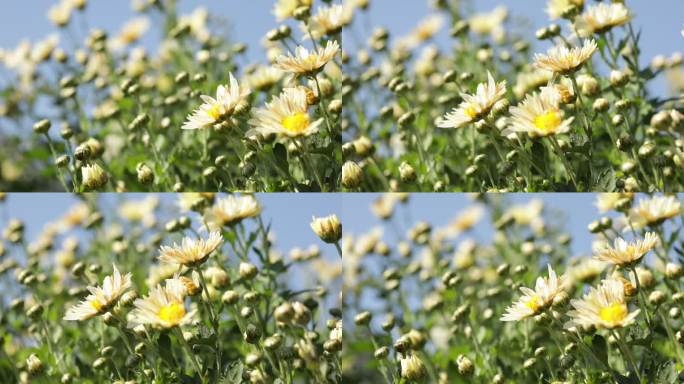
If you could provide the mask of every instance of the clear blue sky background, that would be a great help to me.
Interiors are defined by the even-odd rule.
[[[658,54],[664,54],[668,56],[674,52],[684,50],[684,39],[680,33],[684,25],[684,0],[632,0],[626,2],[636,15],[635,21],[637,28],[643,28],[642,42],[643,59],[642,65],[648,63],[652,57]],[[429,0],[372,0],[369,15],[373,25],[379,24],[385,26],[393,35],[400,36],[410,32],[420,19],[430,13]],[[532,35],[537,28],[545,26],[549,23],[549,17],[545,11],[546,5],[546,0],[470,0],[477,11],[488,11],[501,4],[505,5],[510,11],[510,16],[516,19],[524,17],[534,26],[529,30]],[[665,81],[662,77],[654,84],[653,91],[662,94],[667,90]],[[448,42],[447,28],[444,29],[437,40],[443,46],[448,47]],[[544,51],[547,47],[546,43],[536,42],[534,47]]]
[[[554,221],[560,222],[565,221],[565,229],[572,237],[572,247],[573,255],[590,255],[593,236],[587,229],[587,225],[601,216],[595,205],[596,195],[591,193],[507,193],[506,197],[511,203],[518,204],[526,203],[533,199],[541,199],[552,212],[560,212],[561,217],[553,217]],[[412,194],[409,201],[410,223],[414,224],[421,219],[431,223],[433,227],[446,225],[466,207],[473,203],[471,198],[467,194],[455,193],[423,193]],[[382,221],[374,216],[370,210],[370,205],[379,194],[343,194],[343,208],[341,218],[346,232],[357,235],[377,226],[382,226]],[[474,230],[469,232],[467,236],[480,241],[489,242],[493,232],[486,213]],[[386,241],[391,242],[396,238],[391,226],[384,229],[384,237]],[[399,214],[400,223],[405,221],[404,214]],[[613,212],[607,216],[616,216]],[[405,226],[402,231],[408,230]]]
[[[266,58],[260,44],[261,38],[268,31],[277,25],[272,12],[273,1],[268,0],[178,0],[180,13],[188,13],[200,5],[207,8],[212,16],[216,16],[229,21],[231,36],[233,40],[248,43],[249,47],[248,54],[249,60],[262,61]],[[47,17],[48,8],[58,0],[28,0],[24,2],[17,0],[4,0],[11,3],[10,7],[5,6],[0,14],[0,47],[14,47],[21,39],[37,40],[56,30]],[[130,0],[89,0],[85,15],[90,28],[96,27],[101,28],[113,33],[118,31],[124,22],[137,14],[131,10]],[[143,41],[148,46],[159,38],[152,31],[158,29],[152,26]],[[82,31],[82,25],[78,17],[75,21],[76,31]]]
[[[256,195],[258,200],[262,203],[265,223],[273,222],[272,228],[277,237],[277,247],[285,252],[294,247],[306,247],[312,244],[318,244],[321,248],[332,256],[338,257],[333,246],[328,249],[312,231],[309,226],[312,216],[326,216],[333,213],[340,213],[342,202],[335,194],[311,194],[267,193]],[[11,193],[5,203],[0,204],[0,228],[4,228],[9,218],[19,218],[27,222],[27,238],[32,240],[46,222],[57,219],[62,215],[74,204],[79,201],[74,195],[63,193]],[[105,206],[113,207],[119,199],[142,199],[148,194],[140,193],[117,194],[113,193],[101,193],[100,198]],[[172,193],[157,194],[164,206],[175,206],[177,199],[176,195]]]

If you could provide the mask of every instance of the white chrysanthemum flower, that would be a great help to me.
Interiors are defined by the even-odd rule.
[[[111,48],[115,50],[122,49],[131,44],[139,40],[146,31],[148,30],[150,23],[149,19],[145,17],[139,17],[131,20],[124,24],[118,34],[111,41]]]
[[[508,18],[508,9],[504,6],[499,6],[489,12],[477,13],[469,17],[468,24],[471,31],[483,35],[490,35],[495,41],[499,42],[503,41],[505,34],[505,30],[503,26],[504,21]]]
[[[275,134],[279,136],[292,137],[307,136],[317,132],[319,127],[323,122],[323,118],[312,122],[308,112],[309,104],[307,100],[307,92],[301,87],[295,88],[286,88],[279,96],[275,96],[270,103],[266,104],[265,108],[258,109],[254,112],[253,117],[249,122],[254,128],[245,133],[248,138],[260,134],[264,135]]]
[[[232,73],[229,74],[230,81],[228,86],[221,85],[217,88],[216,99],[202,94],[201,97],[204,102],[201,106],[190,115],[182,127],[182,129],[200,129],[209,127],[222,121],[234,114],[238,113],[245,109],[248,105],[247,97],[250,93],[250,90],[239,85]]]
[[[513,89],[514,94],[519,98],[523,98],[529,91],[535,90],[549,83],[553,76],[553,73],[545,70],[533,69],[534,70],[519,73],[516,79],[516,83]]]
[[[631,199],[633,195],[632,193],[599,193],[596,197],[596,205],[600,212],[605,212],[616,208],[617,204],[621,201],[625,199]]]
[[[134,327],[140,325],[148,325],[154,328],[159,328],[163,329],[186,325],[193,322],[196,311],[187,311],[184,303],[187,292],[186,287],[179,279],[167,279],[164,286],[158,285],[150,291],[148,295],[143,298],[137,299],[134,302],[135,309],[130,312],[129,319],[129,326]]]
[[[549,0],[547,4],[546,10],[552,20],[560,18],[574,7],[582,7],[584,4],[584,0]]]
[[[506,309],[506,313],[501,317],[500,321],[518,321],[539,314],[551,305],[556,295],[562,291],[563,283],[563,278],[557,276],[555,272],[549,264],[548,267],[548,278],[539,277],[537,278],[534,290],[524,287],[519,288],[525,294],[513,304]]]
[[[330,6],[324,6],[319,8],[315,15],[312,15],[308,23],[302,23],[301,28],[306,37],[308,38],[309,29],[314,39],[319,39],[324,36],[339,33],[343,27],[349,24],[352,18],[352,9],[339,4],[335,4]]]
[[[620,266],[626,266],[633,265],[639,262],[647,252],[654,248],[658,243],[658,236],[652,232],[648,232],[643,240],[639,240],[628,242],[621,238],[616,238],[612,247],[608,246],[598,252],[595,256],[596,259],[614,264]]]
[[[90,293],[85,299],[78,304],[68,309],[63,320],[85,320],[104,313],[114,306],[123,293],[131,288],[131,272],[123,276],[114,264],[112,276],[106,276],[101,287],[95,286],[86,287]]]
[[[273,8],[273,12],[279,22],[293,16],[296,9],[303,6],[311,6],[313,0],[277,0]]]
[[[682,213],[682,204],[675,196],[655,196],[650,199],[645,199],[641,200],[630,210],[628,218],[632,227],[637,228],[642,228],[648,225],[656,225],[661,223],[665,220],[678,215]],[[626,229],[630,229],[628,225]]]
[[[584,63],[589,60],[598,47],[594,39],[585,40],[582,47],[577,47],[569,48],[564,45],[555,46],[549,49],[546,54],[535,54],[535,66],[540,69],[548,70],[560,74],[568,74],[579,70]]]
[[[207,221],[217,226],[229,226],[238,223],[247,218],[256,216],[260,214],[262,208],[258,200],[252,195],[244,195],[240,196],[230,195],[226,197],[219,199],[215,204],[207,209],[206,214]]]
[[[70,1],[65,1],[63,0],[59,3],[54,5],[49,9],[48,14],[48,19],[54,24],[59,27],[63,27],[68,24],[70,20],[73,7]]]
[[[561,95],[556,87],[551,86],[549,87],[542,87],[541,92],[528,95],[520,105],[511,108],[510,112],[512,116],[510,130],[514,132],[523,132],[532,137],[545,136],[565,133],[570,130],[574,117],[563,119],[565,113],[560,109],[561,101]]]
[[[639,310],[630,313],[625,297],[624,285],[622,281],[614,279],[603,280],[598,288],[591,287],[589,292],[581,299],[575,299],[571,300],[571,305],[576,309],[567,313],[572,319],[566,324],[566,328],[575,327],[580,327],[584,328],[593,327],[612,329],[627,326],[634,322],[635,318],[639,314]]]
[[[496,83],[490,72],[488,72],[488,83],[480,83],[477,87],[475,94],[461,94],[463,101],[459,106],[436,121],[439,128],[461,128],[486,116],[490,111],[496,102],[502,99],[506,92],[506,81]]]
[[[297,46],[295,50],[295,54],[281,55],[276,58],[275,67],[294,74],[310,76],[314,75],[320,71],[326,64],[332,60],[339,51],[340,47],[337,41],[328,41],[325,48],[320,48],[316,51],[310,51],[306,48],[302,46]]]
[[[246,76],[245,82],[252,88],[257,90],[261,90],[266,89],[276,84],[281,80],[283,76],[283,72],[279,69],[268,66],[260,66],[253,72]]]
[[[623,3],[598,3],[590,7],[583,13],[576,18],[575,23],[575,27],[579,35],[583,37],[588,37],[595,33],[602,33],[608,31],[614,27],[622,25],[628,22],[632,17],[631,11]]]
[[[163,262],[175,264],[180,264],[188,267],[192,267],[201,264],[206,261],[210,254],[220,246],[223,240],[222,235],[217,231],[212,231],[207,239],[184,237],[180,245],[175,243],[171,246],[161,246],[160,251],[159,260]]]

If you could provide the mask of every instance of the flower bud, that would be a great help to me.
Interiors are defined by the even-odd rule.
[[[318,218],[314,217],[310,225],[312,229],[320,239],[327,243],[333,244],[339,242],[342,236],[342,225],[336,215],[334,214],[325,217]]]
[[[353,189],[359,187],[362,182],[363,178],[363,170],[355,162],[351,161],[346,161],[342,168],[342,185],[346,188]]]
[[[26,364],[28,371],[31,376],[36,376],[42,373],[44,368],[44,367],[42,362],[35,353],[32,353],[26,360]]]
[[[258,271],[257,267],[253,264],[244,262],[239,263],[239,276],[244,279],[247,280],[251,280],[257,275]]]
[[[463,355],[459,355],[457,359],[457,365],[459,374],[463,375],[464,376],[471,376],[474,372],[474,366],[472,362],[467,356]]]
[[[47,119],[44,119],[37,122],[33,125],[33,130],[35,133],[42,134],[47,134],[51,126],[51,122]]]

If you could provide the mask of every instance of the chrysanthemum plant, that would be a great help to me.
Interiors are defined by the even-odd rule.
[[[254,36],[253,44],[237,43],[230,38],[230,17],[240,17],[238,3],[234,14],[223,17],[200,7],[189,14],[180,14],[176,0],[139,1],[136,16],[115,35],[96,28],[85,30],[87,1],[80,8],[70,0],[62,0],[49,14],[59,33],[34,44],[26,42],[0,55],[10,74],[2,89],[0,103],[0,139],[2,144],[0,190],[134,191],[330,191],[339,189],[341,166],[341,140],[338,116],[341,111],[340,31],[344,20],[339,6],[320,1],[276,1],[273,11],[278,21],[265,37]],[[255,4],[266,18],[273,17],[269,4]],[[160,39],[147,38],[154,32]]]
[[[13,220],[6,223],[0,245],[0,287],[4,290],[0,303],[0,383],[130,383],[340,383],[342,324],[335,282],[342,268],[332,248],[328,259],[318,249],[312,249],[305,258],[285,259],[276,248],[270,229],[261,216],[259,203],[251,196],[219,197],[208,195],[183,197],[181,205],[192,209],[184,213],[161,204],[157,196],[139,200],[122,200],[118,206],[98,202],[97,196],[85,194],[84,201],[55,222],[49,223],[35,239],[28,239],[24,230],[45,224]],[[232,216],[231,222],[217,221],[217,212]],[[314,273],[321,268],[327,273]]]
[[[541,44],[526,39],[530,31],[519,29],[503,5],[489,12],[470,14],[467,0],[433,1],[434,11],[407,36],[394,37],[383,26],[383,20],[370,20],[365,7],[373,7],[373,1],[358,1],[347,36],[345,71],[348,83],[345,89],[343,151],[345,163],[356,163],[362,170],[350,167],[342,183],[348,190],[389,191],[678,191],[684,183],[681,170],[684,120],[681,92],[673,97],[653,93],[652,82],[664,72],[682,67],[682,53],[651,58],[642,56],[641,34],[634,23],[636,17],[628,2],[548,0],[549,24],[535,33]],[[446,43],[439,37],[448,26],[449,37]],[[551,47],[544,52],[543,43]]]
[[[530,203],[512,204],[505,195],[482,194],[445,226],[405,219],[416,216],[410,200],[421,196],[382,195],[373,206],[375,215],[383,219],[383,226],[364,233],[346,234],[342,244],[344,255],[345,346],[343,379],[359,383],[675,383],[684,375],[684,323],[682,319],[684,296],[682,289],[684,250],[679,235],[683,226],[682,205],[676,197],[617,194],[598,195],[601,217],[588,224],[587,230],[596,236],[593,244],[577,244],[578,233],[565,232],[563,218],[573,213],[531,198]],[[571,254],[571,246],[590,250],[584,255]]]

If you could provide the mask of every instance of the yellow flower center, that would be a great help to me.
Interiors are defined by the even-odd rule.
[[[623,303],[616,302],[609,305],[600,309],[599,315],[602,320],[607,322],[613,324],[613,325],[622,321],[627,315],[627,305]]]
[[[182,303],[172,302],[162,307],[159,311],[158,315],[160,319],[164,321],[175,325],[179,323],[186,313],[185,307]]]
[[[308,128],[310,122],[308,114],[304,112],[297,112],[292,115],[285,117],[282,121],[282,126],[287,130],[293,133],[300,133],[304,131]]]
[[[539,296],[535,295],[531,297],[529,297],[531,298],[524,302],[525,306],[526,306],[534,311],[538,311],[541,306],[539,302]]]
[[[556,130],[561,123],[561,118],[559,114],[555,111],[549,111],[549,112],[536,116],[534,120],[534,125],[539,129],[545,132],[552,132]]]
[[[104,305],[103,303],[96,299],[92,299],[90,302],[90,305],[99,312],[100,311],[103,309]]]
[[[221,110],[221,106],[218,104],[214,104],[207,110],[207,114],[215,120],[216,120],[220,119],[222,115]]]
[[[471,118],[475,118],[478,114],[477,110],[473,105],[469,105],[465,108],[464,109],[464,113]]]

